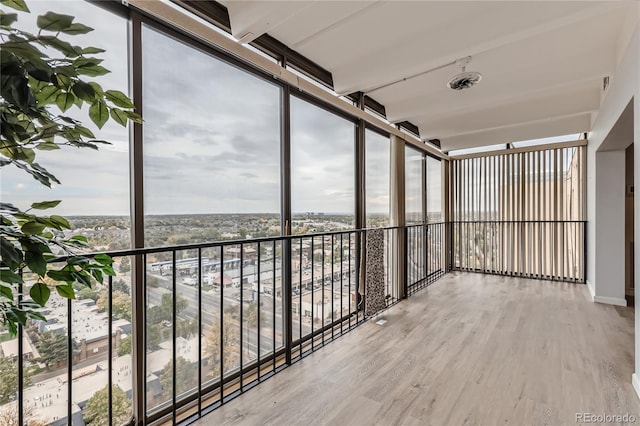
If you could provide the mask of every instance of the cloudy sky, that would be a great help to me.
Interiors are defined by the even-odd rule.
[[[280,174],[279,169],[280,147],[279,88],[157,32],[145,26],[143,33],[144,100],[145,203],[147,214],[187,213],[280,212]]]
[[[423,155],[418,151],[409,147],[405,148],[405,174],[407,177],[405,184],[406,212],[407,216],[413,218],[421,216],[423,208],[422,203],[422,184],[421,180]]]
[[[278,87],[145,26],[143,30],[143,89],[145,206],[146,214],[221,213],[276,213],[280,211],[280,92]],[[63,184],[53,189],[44,188],[29,176],[13,168],[2,168],[2,200],[24,207],[36,200],[63,199],[56,212],[67,215],[127,215],[129,211],[129,153],[128,130],[109,122],[101,131],[95,130],[97,137],[111,141],[113,145],[99,151],[71,149],[38,153],[40,163],[56,174]],[[294,212],[354,213],[354,123],[293,97],[291,107],[292,169],[292,208]],[[35,28],[35,16],[49,10],[76,16],[78,21],[95,28],[94,32],[82,36],[68,37],[74,44],[91,45],[106,49],[104,65],[113,72],[97,79],[104,87],[127,92],[128,82],[127,59],[127,21],[80,1],[30,2],[33,14],[20,17],[20,25],[29,29]],[[389,140],[367,130],[367,212],[372,213],[388,212],[389,194]],[[89,125],[87,112],[77,110],[72,115]]]
[[[88,118],[88,109],[79,110],[74,106],[66,114],[82,120],[84,125],[92,129],[98,138],[110,141],[114,145],[102,148],[98,152],[88,149],[65,148],[57,151],[38,151],[36,161],[58,177],[62,184],[50,189],[43,186],[30,176],[14,167],[2,167],[1,172],[1,198],[3,202],[10,202],[24,208],[34,201],[60,199],[64,201],[56,209],[56,213],[68,215],[114,214],[123,215],[129,213],[128,130],[112,122],[108,123],[99,131]],[[16,27],[29,31],[36,31],[35,21],[37,16],[49,10],[75,16],[77,21],[93,27],[95,31],[85,35],[64,37],[75,45],[100,47],[107,50],[101,56],[104,60],[103,65],[112,72],[96,79],[105,89],[113,89],[127,92],[127,22],[111,14],[103,12],[83,1],[29,1],[31,14],[20,14]],[[51,51],[52,58],[57,53]]]

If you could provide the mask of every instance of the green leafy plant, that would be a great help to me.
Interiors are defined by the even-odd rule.
[[[19,385],[19,380],[18,363],[14,361],[11,357],[0,356],[0,377],[3,377],[0,381],[0,405],[6,404],[14,398]],[[23,371],[23,382],[27,387],[31,382],[31,370],[26,367]]]
[[[88,401],[84,409],[84,418],[88,425],[123,424],[129,422],[131,415],[131,402],[123,391],[117,385],[112,385],[112,397],[109,401],[108,384],[92,396]],[[111,410],[112,417],[109,419],[109,403],[111,403]]]
[[[140,117],[135,113],[132,101],[122,92],[104,89],[94,81],[86,81],[87,77],[100,76],[110,72],[100,64],[104,61],[96,56],[105,51],[95,47],[82,47],[73,45],[60,37],[89,33],[93,29],[75,21],[73,16],[48,12],[37,17],[38,33],[34,34],[15,28],[19,14],[0,11],[0,167],[14,166],[22,170],[47,187],[61,182],[54,175],[36,161],[37,152],[57,150],[64,146],[95,149],[109,142],[96,138],[93,132],[79,121],[64,114],[72,107],[82,108],[88,105],[88,117],[100,129],[111,119],[125,127],[129,121],[140,122]],[[105,275],[115,275],[110,257],[106,255],[84,256],[78,253],[89,244],[84,236],[66,237],[64,231],[71,229],[69,221],[58,215],[42,216],[35,212],[56,207],[61,200],[35,202],[25,211],[3,200],[0,205],[0,247],[2,255],[0,266],[0,313],[4,325],[12,335],[16,335],[18,323],[24,325],[28,319],[45,319],[38,310],[47,303],[52,289],[65,298],[75,298],[73,283],[79,283],[89,288],[94,280],[102,283]],[[30,12],[24,0],[0,0],[2,5],[24,12]],[[33,282],[27,295],[24,290],[28,282]]]

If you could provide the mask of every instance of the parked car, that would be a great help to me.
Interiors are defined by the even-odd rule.
[[[191,286],[196,286],[197,284],[197,280],[194,278],[192,277],[188,277],[183,279],[183,284]]]

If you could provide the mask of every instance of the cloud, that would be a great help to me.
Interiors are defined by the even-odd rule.
[[[143,30],[143,133],[145,210],[147,214],[265,212],[279,213],[280,209],[280,105],[281,91],[279,87],[212,56],[145,26]],[[354,212],[354,149],[355,123],[293,96],[291,103],[292,206],[294,211]],[[17,185],[26,180],[17,170],[3,174],[2,195],[23,202],[58,197],[65,200],[59,208],[62,214],[75,215],[114,214],[125,215],[129,214],[129,130],[110,122],[95,135],[115,143],[96,152],[76,149],[38,153],[42,163],[60,177],[64,184],[53,190],[41,187],[34,180],[18,191]],[[75,40],[78,44],[93,45],[106,49],[105,64],[113,72],[96,80],[105,87],[126,91],[128,86],[126,21],[86,2],[35,2],[33,9],[52,9],[77,16],[79,21],[96,28],[94,32]],[[368,153],[367,189],[371,202],[384,211],[388,202],[389,139],[367,131],[367,137],[379,148]],[[87,110],[75,112],[73,116],[88,124]]]

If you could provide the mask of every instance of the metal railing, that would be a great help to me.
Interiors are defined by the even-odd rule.
[[[91,289],[78,291],[78,299],[71,300],[53,296],[47,307],[48,322],[33,322],[19,330],[18,353],[14,361],[20,372],[39,370],[20,378],[13,401],[0,408],[14,410],[21,424],[38,419],[54,425],[70,424],[101,412],[103,417],[93,420],[117,425],[128,422],[134,414],[133,406],[142,403],[143,423],[179,423],[200,417],[365,321],[364,250],[368,230],[351,230],[308,235],[299,235],[109,252],[119,273]],[[444,274],[444,223],[384,228],[384,286],[387,306],[394,304],[404,295],[412,294]],[[33,353],[46,342],[51,349],[59,352],[44,365],[34,360],[45,358]],[[409,272],[401,283],[395,277],[398,268]],[[141,299],[145,309],[132,309],[132,300]],[[102,392],[104,405],[94,396]],[[140,374],[143,380],[134,380],[134,374]]]
[[[472,221],[452,222],[453,232],[452,243],[453,257],[453,269],[503,275],[582,283],[586,282],[586,221],[567,220],[565,221]]]
[[[405,229],[407,277],[407,285],[406,294],[411,295],[431,284],[447,273],[445,244],[446,240],[446,223],[431,223],[427,224],[408,225]]]

